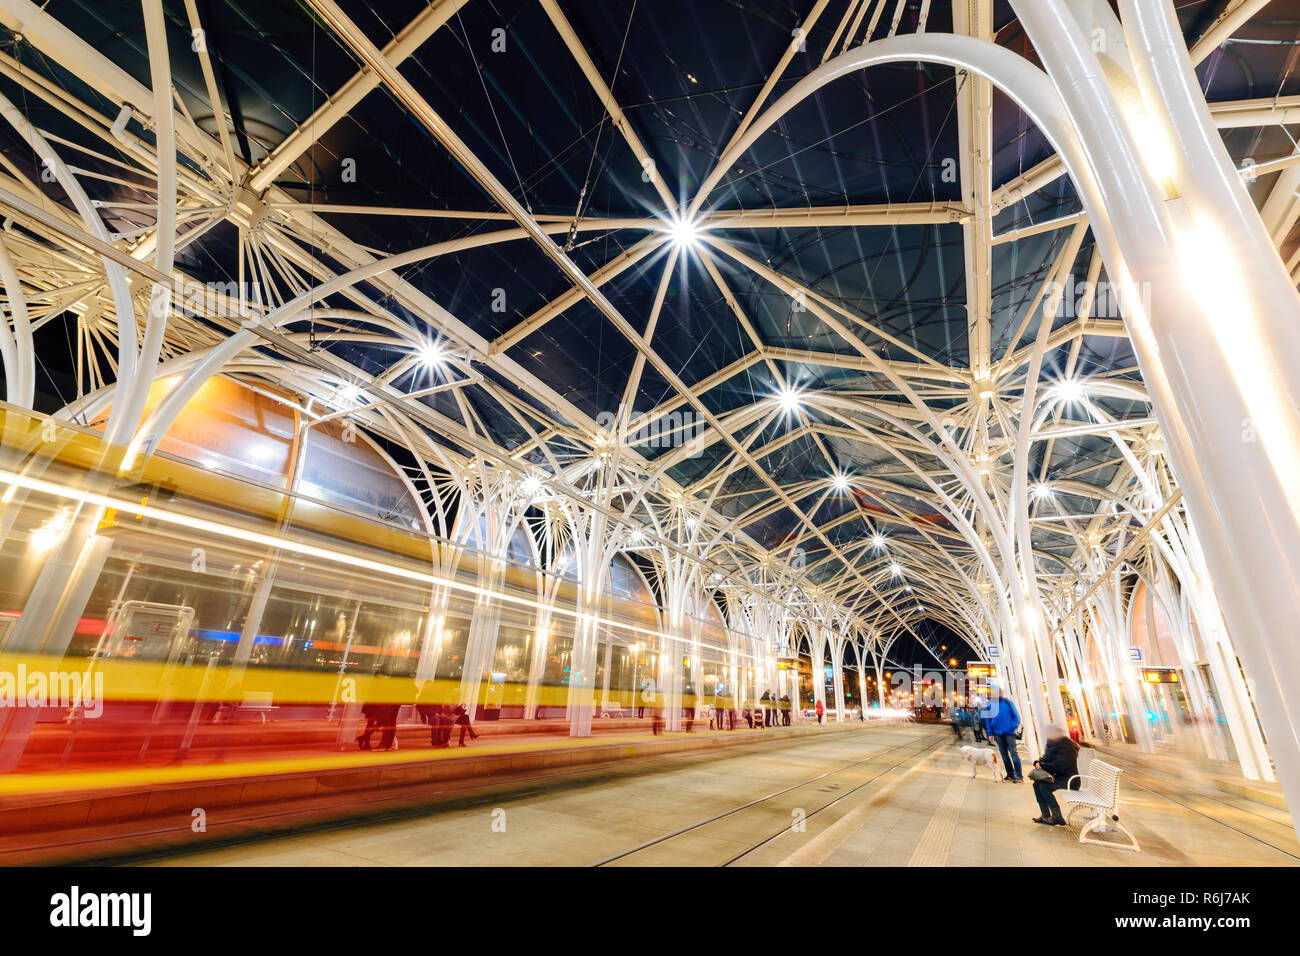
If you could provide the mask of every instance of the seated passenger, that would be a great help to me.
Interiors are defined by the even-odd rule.
[[[416,700],[416,709],[422,722],[430,727],[430,740],[432,746],[438,746],[439,728],[438,715],[442,708],[435,700],[436,692],[433,680],[426,680],[420,688]]]
[[[455,724],[460,727],[459,741],[459,746],[463,747],[467,746],[465,739],[467,733],[473,739],[478,739],[478,735],[473,729],[469,712],[463,705],[458,705],[453,712]]]
[[[441,705],[436,716],[437,725],[435,746],[445,748],[449,746],[455,722],[449,705]]]
[[[1040,816],[1032,819],[1036,823],[1052,826],[1062,826],[1067,825],[1053,792],[1071,785],[1071,789],[1079,789],[1079,780],[1069,781],[1078,774],[1077,758],[1079,747],[1060,726],[1053,724],[1047,726],[1044,733],[1045,749],[1043,754],[1034,764],[1034,770],[1030,775],[1033,780],[1033,791],[1040,808]]]

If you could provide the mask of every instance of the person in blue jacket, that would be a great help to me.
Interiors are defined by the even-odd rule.
[[[982,714],[985,732],[991,742],[996,742],[1001,754],[1006,771],[1005,781],[1023,783],[1021,763],[1017,748],[1017,732],[1021,723],[1020,714],[1011,700],[1003,696],[1001,690],[995,687],[991,690],[989,700]]]

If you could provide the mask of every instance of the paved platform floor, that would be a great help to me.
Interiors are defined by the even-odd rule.
[[[520,791],[471,799],[457,807],[360,826],[306,830],[295,835],[157,860],[167,865],[432,865],[633,865],[1024,866],[1300,865],[1300,845],[1287,815],[1247,800],[1190,792],[1185,781],[1137,767],[1121,784],[1122,817],[1142,843],[1142,853],[1077,844],[1078,828],[1049,828],[1030,822],[1038,812],[1029,786],[995,782],[986,770],[972,779],[948,728],[908,724],[884,724],[818,738],[771,742],[770,746],[570,774],[552,781],[536,780]]]

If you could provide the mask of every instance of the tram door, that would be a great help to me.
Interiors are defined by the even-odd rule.
[[[126,601],[117,611],[115,620],[111,621],[111,629],[95,655],[101,657],[165,661],[170,664],[176,661],[193,625],[194,611],[191,607],[134,601]]]
[[[803,709],[810,709],[815,706],[814,697],[814,688],[811,658],[800,653],[798,668],[798,705]]]
[[[479,683],[479,697],[475,715],[477,720],[499,720],[504,694],[507,676],[505,672],[494,671],[484,673],[483,678]]]
[[[1067,724],[1066,729],[1071,739],[1077,743],[1081,742],[1082,730],[1082,718],[1080,714],[1080,710],[1064,686],[1061,686],[1061,696]]]

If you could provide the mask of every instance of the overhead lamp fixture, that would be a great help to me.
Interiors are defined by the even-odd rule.
[[[1032,487],[1031,492],[1032,496],[1038,500],[1050,499],[1055,494],[1047,483],[1043,482],[1037,484]]]
[[[1067,402],[1079,402],[1085,398],[1087,391],[1082,380],[1075,378],[1061,380],[1055,387],[1056,396],[1059,400]]]
[[[439,366],[447,359],[447,354],[442,344],[436,341],[430,341],[421,345],[417,352],[420,363],[427,367],[434,367]]]
[[[796,413],[802,406],[802,394],[800,390],[787,386],[781,389],[776,398],[782,409],[785,413]]]
[[[667,231],[674,245],[680,250],[689,250],[697,247],[700,239],[700,229],[696,220],[692,218],[674,216],[670,223]]]
[[[531,498],[540,492],[542,485],[541,479],[538,476],[529,474],[520,484],[520,490],[524,496]]]
[[[833,478],[833,486],[836,491],[844,492],[848,490],[850,486],[850,480],[848,475],[842,472],[836,474]]]
[[[892,562],[889,567],[892,575],[896,577],[902,576],[903,572],[902,566],[897,562]]]
[[[349,406],[354,406],[360,403],[361,397],[361,391],[359,387],[351,383],[344,383],[338,388],[337,395],[338,401],[342,404]]]
[[[871,540],[872,547],[877,550],[884,549],[887,545],[887,538],[882,534],[876,533]]]

